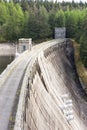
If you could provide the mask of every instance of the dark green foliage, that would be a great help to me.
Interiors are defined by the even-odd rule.
[[[65,36],[69,37],[74,38],[79,41],[79,38],[81,34],[81,26],[83,17],[86,13],[86,11],[85,6],[87,5],[82,3],[78,4],[73,1],[72,3],[66,2],[59,3],[56,1],[55,3],[51,1],[52,2],[50,2],[46,0],[45,1],[41,0],[34,1],[32,0],[21,0],[21,2],[18,0],[13,0],[13,3],[12,1],[10,2],[0,2],[0,41],[5,40],[14,40],[14,41],[21,37],[31,37],[35,40],[39,39],[52,38],[54,37],[54,28],[57,27],[63,27],[65,26],[67,30],[67,35]],[[85,8],[82,10],[83,6]]]
[[[65,12],[66,14],[66,25],[67,33],[67,37],[71,37],[74,38],[75,36],[77,23],[76,15],[74,11],[72,10],[73,11]]]
[[[80,54],[83,64],[84,62],[85,67],[87,67],[87,16],[86,16],[83,22],[82,28],[83,26],[82,30],[83,32],[80,39],[80,45],[81,43],[80,48]]]
[[[48,23],[50,27],[51,33],[51,37],[54,38],[54,33],[55,21],[55,14],[53,9],[49,14],[49,18]]]
[[[0,0],[0,41],[8,41],[6,40],[14,41],[18,40],[21,37],[29,38],[29,37],[33,38],[34,41],[40,40],[44,40],[47,38],[53,38],[54,36],[54,28],[57,27],[66,27],[66,36],[69,38],[73,38],[81,44],[80,51],[81,58],[85,66],[87,67],[87,3],[81,3],[83,2],[77,3],[76,4],[73,0],[72,3],[71,3],[63,1],[62,3],[55,1],[56,2],[45,0],[35,0],[37,1],[31,0],[11,0],[8,2],[5,0]]]
[[[84,38],[83,36],[82,41],[80,48],[80,53],[82,61],[84,64],[86,68],[87,66],[87,38],[85,36]]]
[[[27,27],[26,30],[27,34],[26,32],[26,37],[32,37],[34,40],[41,39],[49,38],[51,33],[51,31],[50,27],[48,23],[48,15],[47,11],[44,6],[41,6],[38,10],[38,7],[37,9],[35,5],[33,12],[32,10],[29,10],[30,14],[28,20],[27,21],[27,25],[26,23]]]
[[[24,18],[24,14],[20,5],[18,4],[14,4],[13,2],[7,3],[5,3],[1,2],[0,5],[0,9],[1,11],[2,9],[2,13],[0,10],[0,14],[1,12],[0,16],[1,16],[0,19],[1,23],[0,21],[0,26],[1,30],[0,37],[3,37],[4,40],[8,40],[13,41],[14,39],[14,41],[18,39],[20,36],[21,38],[21,35],[24,24],[25,19]],[[4,9],[5,8],[3,13],[2,5],[3,5]]]
[[[65,27],[65,16],[63,10],[60,10],[56,12],[55,17],[55,26],[58,27]]]

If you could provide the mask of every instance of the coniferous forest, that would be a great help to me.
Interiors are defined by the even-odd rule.
[[[80,55],[83,62],[86,67],[87,67],[87,3],[81,3],[83,2],[77,3],[76,4],[73,0],[72,3],[66,2],[63,1],[62,3],[55,1],[56,2],[45,0],[21,0],[12,0],[8,2],[5,0],[0,0],[0,42],[12,41],[16,41],[20,38],[22,37],[25,38],[29,38],[31,37],[34,41],[41,40],[49,39],[54,38],[54,28],[57,27],[66,27],[66,37],[75,39],[80,45]]]

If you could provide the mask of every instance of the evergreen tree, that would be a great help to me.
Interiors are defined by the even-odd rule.
[[[21,36],[21,32],[23,27],[24,21],[24,15],[20,6],[19,5],[19,4],[14,5],[14,4],[12,1],[11,4],[10,2],[8,6],[9,12],[9,16],[6,22],[6,25],[5,23],[3,27],[4,33],[4,37],[8,40],[16,40]]]
[[[6,6],[4,2],[1,2],[0,5],[0,41],[6,40],[5,39],[3,35],[4,32],[3,27],[5,23],[6,25],[6,22],[9,16],[7,7]]]
[[[48,21],[51,31],[51,37],[54,38],[54,34],[55,24],[55,12],[56,11],[52,10],[49,15],[49,20]]]
[[[65,27],[65,16],[63,10],[59,10],[56,12],[55,19],[55,26],[58,27]]]
[[[32,37],[34,40],[41,39],[45,38],[50,36],[50,30],[48,22],[48,17],[47,12],[45,7],[43,6],[39,8],[38,8],[35,6],[33,11],[30,11],[29,20],[28,18],[27,28],[28,26],[27,30],[28,34],[27,32],[27,37]]]
[[[74,10],[70,11],[69,9],[68,12],[67,10],[65,14],[66,16],[66,26],[67,34],[66,34],[68,38],[74,38],[76,33],[77,23],[77,15],[76,15]]]

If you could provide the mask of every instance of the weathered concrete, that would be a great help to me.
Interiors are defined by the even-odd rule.
[[[66,36],[66,28],[64,27],[55,27],[55,39],[61,38],[65,38]]]
[[[87,115],[86,117],[87,111],[87,106],[84,97],[87,97],[86,96],[79,82],[76,72],[74,64],[73,51],[74,51],[69,41],[65,39],[58,39],[60,40],[55,40],[44,43],[41,45],[39,45],[32,49],[31,53],[26,52],[15,62],[15,66],[13,67],[13,71],[9,72],[8,71],[5,74],[8,72],[7,76],[3,80],[2,85],[0,88],[0,116],[0,130],[7,130],[7,126],[8,130],[11,130],[10,126],[12,122],[10,119],[10,123],[9,127],[8,127],[10,117],[15,115],[12,115],[13,109],[14,111],[13,107],[17,107],[17,106],[14,105],[15,101],[15,94],[16,96],[19,90],[18,88],[21,88],[19,100],[16,116],[15,123],[15,127],[13,124],[12,127],[16,130],[86,130],[87,128],[86,124],[87,120],[86,121]],[[62,99],[61,95],[63,95],[64,94],[68,94],[68,98],[72,99],[73,105],[72,107],[73,111],[74,119],[70,121],[68,121],[66,114],[67,110],[63,110],[61,106],[62,105],[67,101],[66,99]],[[22,76],[24,81],[20,83],[21,79]],[[71,110],[71,107],[68,109]]]
[[[18,62],[17,60],[15,64],[14,65],[14,69],[13,66],[10,66],[9,69],[7,67],[7,71],[9,71],[5,73],[5,72],[0,76],[3,78],[1,78],[0,93],[0,130],[7,130],[8,128],[9,121],[11,117],[10,118],[11,113],[15,98],[16,94],[17,91],[20,86],[19,86],[25,70],[27,63],[27,62],[28,54],[26,57],[22,57],[22,59],[20,59],[20,62],[18,66]],[[3,74],[4,77],[2,77]],[[16,64],[16,69],[15,67]],[[9,77],[10,75],[10,79]]]
[[[16,123],[14,129],[15,130],[65,130],[86,130],[87,128],[86,124],[87,120],[86,119],[87,107],[86,103],[84,99],[82,99],[85,94],[81,91],[82,89],[76,75],[74,63],[70,61],[74,60],[73,57],[73,51],[74,51],[70,43],[62,42],[62,44],[56,44],[44,49],[43,52],[41,51],[38,56],[38,60],[36,60],[30,65],[29,66],[26,73],[27,73],[26,77],[23,83],[20,99],[19,103],[18,110],[16,117]],[[73,111],[74,119],[70,121],[68,121],[64,111],[62,110],[60,106],[64,104],[61,95],[68,93],[70,99],[72,99],[73,103]],[[31,65],[32,67],[31,72],[30,70],[29,72],[30,67]],[[85,119],[82,119],[84,115]],[[28,79],[27,75],[29,75]],[[26,88],[25,90],[25,86],[27,86]],[[23,97],[25,97],[24,101]],[[43,54],[44,51],[44,56]]]
[[[0,74],[0,130],[5,130],[9,129],[9,130],[13,128],[9,128],[14,126],[12,124],[14,123],[13,119],[14,120],[13,116],[15,116],[13,112],[14,112],[14,107],[16,107],[18,107],[14,105],[16,104],[17,106],[16,102],[15,104],[16,96],[18,96],[19,90],[19,88],[21,88],[22,81],[20,80],[22,80],[26,70],[28,64],[29,62],[29,65],[32,64],[31,65],[34,64],[34,63],[31,64],[31,62],[32,59],[34,59],[34,57],[37,57],[38,53],[43,49],[44,45],[46,49],[48,47],[46,46],[50,46],[46,44],[50,42],[45,42],[47,43],[43,43],[43,45],[41,49],[41,45],[34,47],[33,46],[33,50],[29,53],[28,51],[20,55],[16,60],[11,63],[2,74],[1,76]],[[52,42],[51,43],[51,44],[55,44],[55,41],[54,41]],[[9,119],[10,121],[10,125],[8,128],[9,123]],[[60,39],[59,42],[61,41]],[[58,42],[57,40],[56,43]],[[24,96],[23,99],[25,98]]]
[[[15,55],[16,47],[13,43],[1,43],[0,46],[0,56]]]

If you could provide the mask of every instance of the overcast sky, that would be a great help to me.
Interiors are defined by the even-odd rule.
[[[56,0],[61,2],[64,1],[72,2],[72,0]],[[86,2],[87,2],[87,0],[74,0],[76,2],[81,2],[79,1]]]

